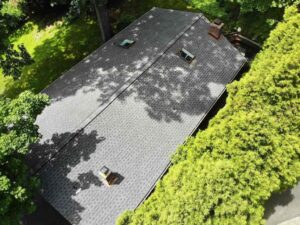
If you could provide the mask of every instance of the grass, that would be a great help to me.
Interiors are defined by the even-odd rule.
[[[25,90],[31,90],[36,93],[40,91],[50,84],[54,80],[59,77],[62,73],[70,68],[95,49],[101,44],[99,30],[96,23],[90,19],[83,18],[77,20],[70,24],[65,23],[62,19],[48,23],[44,23],[43,21],[32,21],[27,23],[9,38],[10,42],[16,45],[23,43],[31,55],[34,61],[34,63],[23,68],[22,75],[20,80],[15,81],[10,77],[5,77],[0,73],[0,95],[13,98],[21,92]]]

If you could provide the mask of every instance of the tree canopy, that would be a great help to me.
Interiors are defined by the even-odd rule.
[[[212,7],[216,2],[221,7],[235,6],[243,13],[251,12],[255,11],[260,12],[265,12],[272,8],[283,8],[297,2],[297,0],[265,0],[261,1],[253,0],[187,0],[194,5],[198,5],[200,4],[208,6],[207,8],[211,10],[216,10],[216,7]],[[212,14],[214,14],[213,11]],[[232,7],[231,10],[233,9]]]
[[[300,97],[300,15],[295,5],[286,9],[284,19],[270,35],[263,48],[262,52],[258,54],[251,66],[251,68],[240,81],[228,85],[228,97],[226,105],[210,123],[207,129],[188,139],[185,144],[178,149],[172,160],[173,164],[166,175],[157,185],[152,195],[138,208],[134,211],[127,211],[117,221],[117,225],[147,225],[162,224],[167,225],[190,224],[218,224],[222,225],[237,224],[241,225],[252,224],[263,224],[264,206],[265,201],[270,198],[272,193],[281,191],[296,184],[300,177]]]
[[[0,67],[4,76],[11,76],[15,79],[20,78],[23,66],[31,64],[33,61],[31,57],[24,46],[22,45],[17,46],[15,49],[14,46],[9,44],[7,40],[8,36],[17,26],[23,16],[18,10],[12,8],[17,6],[7,6],[3,3],[7,3],[9,1],[0,1]],[[4,11],[5,5],[7,9]]]
[[[31,212],[34,208],[32,201],[32,197],[38,186],[38,181],[36,178],[28,176],[28,170],[24,162],[24,156],[29,152],[29,146],[39,140],[38,126],[34,124],[36,119],[37,115],[41,113],[44,108],[48,103],[48,97],[41,94],[35,95],[27,91],[20,94],[18,98],[12,100],[8,99],[0,98],[0,200],[1,204],[0,209],[0,225],[14,225],[19,224],[20,217],[25,213]]]
[[[22,68],[27,65],[32,64],[33,60],[30,55],[27,51],[24,45],[18,45],[18,50],[14,49],[12,44],[5,49],[5,50],[3,54],[0,58],[0,66],[2,70],[4,76],[12,76],[14,80],[15,80],[19,79],[22,73]]]
[[[273,8],[277,7],[282,8],[293,3],[296,0],[265,0],[261,1],[253,0],[229,0],[230,2],[234,2],[238,3],[241,7],[241,9],[243,12],[247,12],[255,10],[257,11],[264,12],[271,8]]]

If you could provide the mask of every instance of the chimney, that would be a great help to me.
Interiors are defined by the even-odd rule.
[[[208,33],[216,39],[218,40],[220,37],[222,32],[222,28],[224,24],[220,19],[215,19],[210,25]]]

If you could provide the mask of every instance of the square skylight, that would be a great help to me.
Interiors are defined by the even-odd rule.
[[[135,41],[127,39],[123,39],[125,40],[121,40],[118,45],[123,48],[126,48],[127,49],[132,46],[135,42]]]
[[[179,52],[179,56],[184,60],[189,63],[190,63],[194,60],[195,56],[185,49],[183,47]]]

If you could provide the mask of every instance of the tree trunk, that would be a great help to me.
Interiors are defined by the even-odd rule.
[[[94,5],[97,18],[97,21],[100,29],[102,40],[104,43],[112,37],[112,33],[109,20],[109,15],[106,1],[102,2],[104,1],[101,2],[101,0],[93,0]]]

